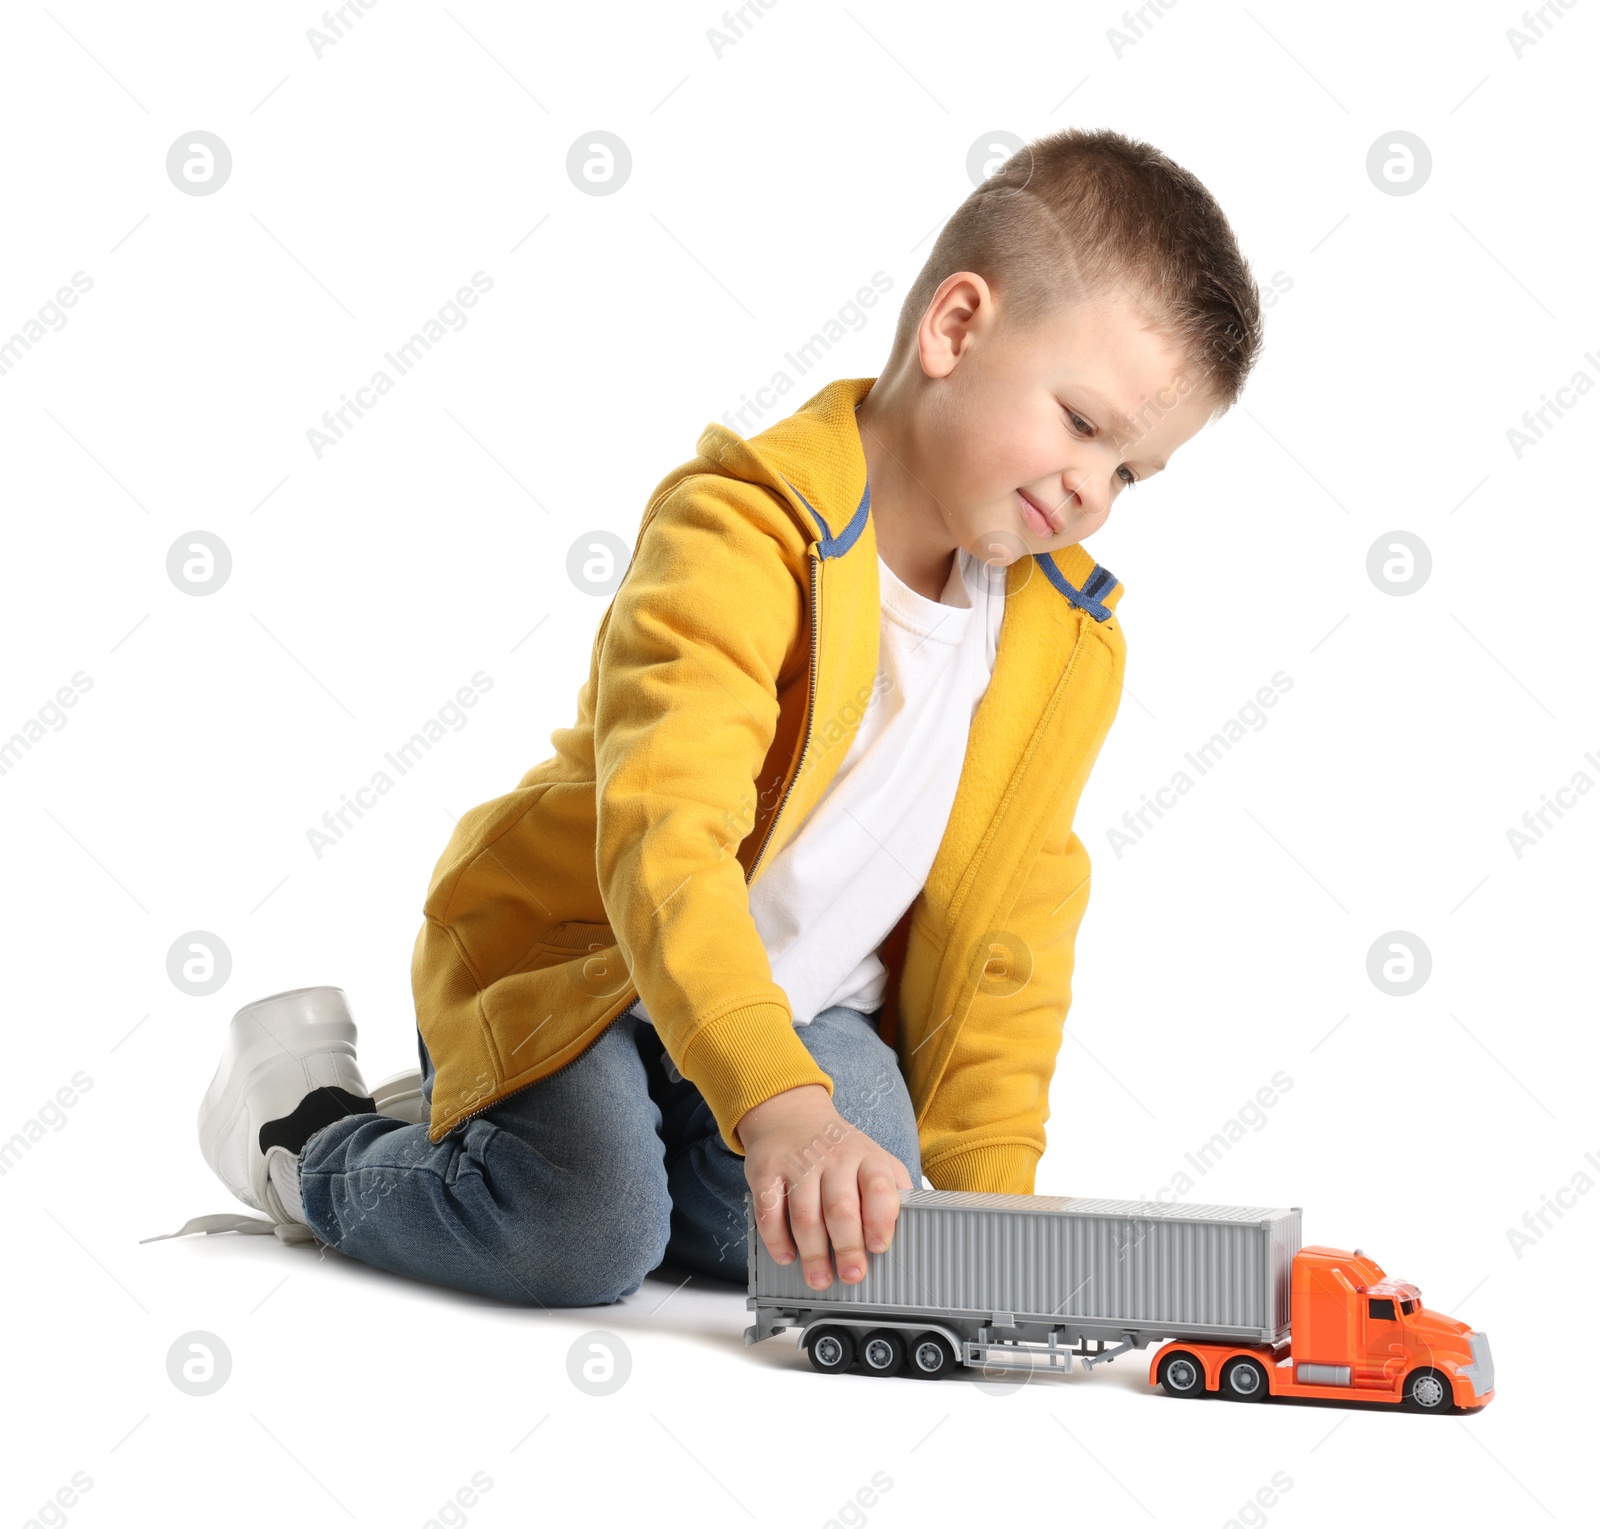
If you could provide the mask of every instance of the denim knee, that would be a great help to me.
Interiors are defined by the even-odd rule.
[[[573,1230],[558,1269],[547,1271],[546,1306],[604,1306],[637,1292],[646,1276],[664,1260],[670,1236],[670,1199],[663,1199],[643,1216],[618,1216],[615,1207],[596,1206],[593,1217]]]
[[[523,1293],[524,1303],[551,1306],[607,1305],[635,1291],[664,1258],[669,1240],[672,1205],[665,1172],[658,1160],[624,1164],[602,1147],[591,1162],[578,1163],[564,1175],[563,1191],[552,1193],[548,1180],[536,1210],[512,1198],[495,1221],[493,1254]],[[499,1183],[515,1182],[501,1173]]]

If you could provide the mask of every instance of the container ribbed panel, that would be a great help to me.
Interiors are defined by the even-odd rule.
[[[904,1308],[916,1313],[1011,1313],[1020,1318],[1138,1324],[1167,1330],[1229,1328],[1273,1333],[1288,1326],[1289,1265],[1301,1242],[1299,1209],[1184,1205],[1153,1202],[902,1189],[900,1213],[890,1251],[869,1257],[867,1277],[853,1287],[837,1282],[821,1292],[805,1286],[799,1261],[780,1267],[759,1244],[752,1294],[765,1298],[883,1309]]]

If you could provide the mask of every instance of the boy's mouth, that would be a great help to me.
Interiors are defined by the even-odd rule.
[[[1016,492],[1022,507],[1023,518],[1030,528],[1037,535],[1048,538],[1062,534],[1063,528],[1053,514],[1047,511],[1034,499],[1023,490],[1019,488]]]

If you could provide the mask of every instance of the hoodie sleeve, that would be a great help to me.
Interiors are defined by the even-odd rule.
[[[631,976],[674,1065],[703,1093],[728,1148],[744,1153],[734,1129],[746,1110],[788,1088],[815,1083],[834,1091],[796,1032],[787,995],[776,983],[750,911],[744,870],[735,853],[753,823],[758,780],[778,726],[778,678],[793,661],[809,662],[808,586],[796,572],[808,556],[801,533],[765,488],[704,473],[673,487],[649,517],[610,610],[600,655],[595,712],[597,867],[602,900]]]

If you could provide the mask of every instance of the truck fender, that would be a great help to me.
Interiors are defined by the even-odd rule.
[[[1150,1362],[1148,1373],[1149,1383],[1153,1386],[1158,1384],[1158,1377],[1161,1363],[1168,1354],[1179,1349],[1194,1355],[1201,1365],[1204,1373],[1207,1392],[1217,1391],[1221,1366],[1226,1358],[1232,1357],[1231,1353],[1220,1353],[1217,1347],[1203,1341],[1195,1342],[1178,1339],[1168,1341],[1158,1347]]]

